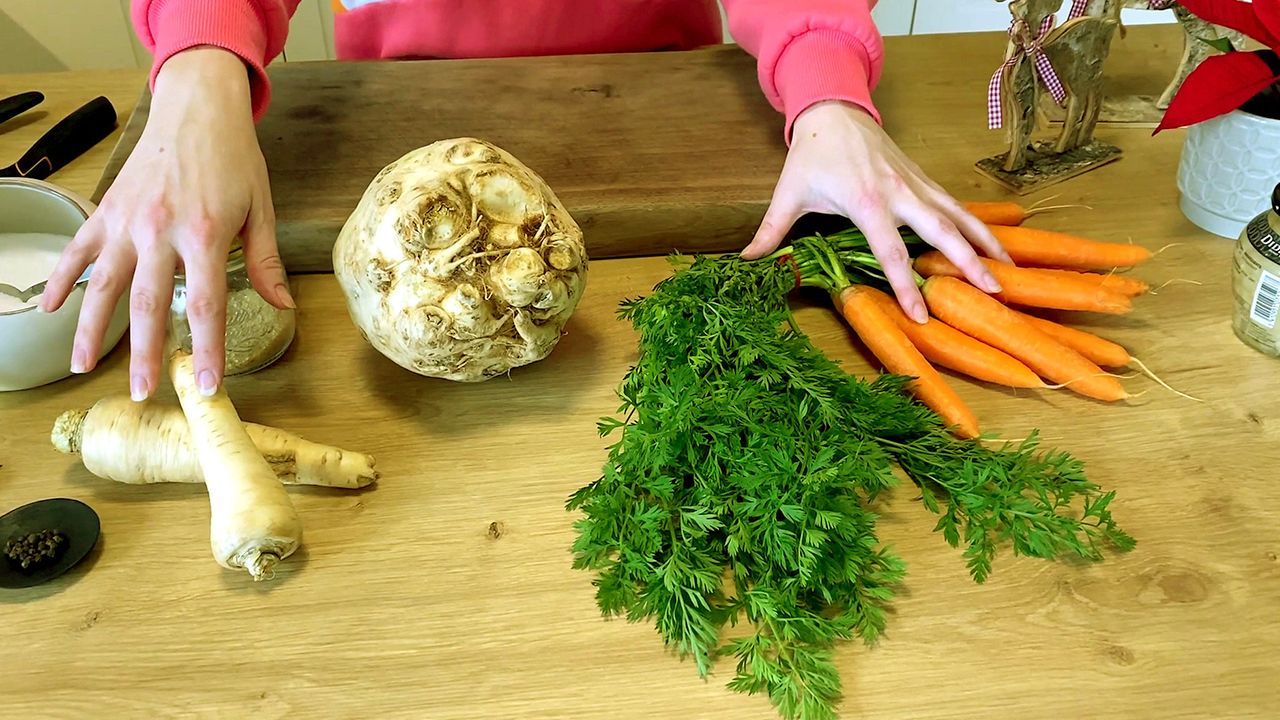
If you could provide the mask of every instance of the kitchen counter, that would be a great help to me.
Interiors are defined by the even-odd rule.
[[[265,584],[216,566],[208,545],[208,501],[201,485],[127,486],[96,478],[48,443],[57,414],[127,390],[127,337],[94,373],[27,392],[0,394],[0,509],[51,496],[82,498],[101,514],[103,534],[90,558],[63,578],[28,591],[0,590],[7,661],[0,676],[0,718],[207,718],[662,719],[777,718],[766,700],[725,690],[733,665],[726,661],[707,682],[665,650],[651,625],[602,620],[589,574],[571,569],[569,494],[596,477],[607,453],[594,421],[616,409],[615,388],[635,356],[635,337],[613,314],[619,300],[645,292],[669,271],[661,257],[594,261],[582,305],[550,359],[484,384],[464,385],[412,376],[370,349],[350,322],[334,278],[319,269],[293,277],[300,318],[297,340],[277,365],[227,384],[243,418],[376,456],[382,480],[365,491],[290,489],[305,526],[304,546]],[[1178,212],[1175,179],[1181,133],[1151,137],[1148,128],[1103,127],[1099,136],[1124,148],[1125,159],[1046,192],[1062,203],[1090,205],[1035,218],[1035,225],[1166,249],[1139,273],[1155,285],[1182,279],[1137,302],[1133,315],[1080,321],[1125,346],[1169,383],[1204,402],[1182,399],[1138,375],[1125,382],[1141,396],[1124,405],[1101,405],[1064,392],[1010,393],[955,379],[954,385],[990,428],[1017,438],[1038,427],[1047,444],[1079,455],[1093,479],[1118,493],[1111,510],[1139,543],[1132,552],[1089,567],[998,555],[991,579],[977,586],[908,487],[889,494],[879,533],[908,563],[909,576],[880,646],[847,645],[838,654],[846,691],[841,717],[1054,720],[1069,718],[1265,718],[1280,712],[1274,662],[1280,647],[1280,483],[1280,394],[1275,392],[1278,363],[1243,346],[1229,331],[1231,242],[1199,232]],[[998,36],[891,38],[883,101],[891,134],[937,179],[962,198],[996,198],[1001,193],[972,170],[973,161],[1000,150],[1000,135],[985,130],[983,79],[1004,50]],[[41,88],[49,116],[19,127],[0,126],[0,157],[16,157],[54,120],[100,92],[123,113],[142,93],[145,74],[124,72],[0,77],[0,96]],[[1178,48],[1172,28],[1135,28],[1112,56],[1113,86],[1154,94],[1166,81]],[[859,374],[874,372],[833,312],[805,301],[796,316],[818,345]],[[762,210],[782,155],[775,150],[751,177],[724,179],[743,200],[734,213]],[[110,158],[113,138],[49,180],[90,195]],[[708,217],[705,187],[686,206],[668,205],[664,226]],[[324,256],[299,235],[297,258]],[[624,205],[625,182],[610,192]]]

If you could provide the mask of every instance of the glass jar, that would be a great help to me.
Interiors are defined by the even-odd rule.
[[[1236,245],[1233,267],[1233,289],[1235,302],[1232,325],[1235,335],[1247,345],[1267,355],[1280,357],[1280,325],[1277,321],[1280,314],[1280,183],[1272,193],[1272,207],[1256,216],[1243,230]]]
[[[229,252],[226,265],[226,287],[225,376],[245,375],[266,368],[282,356],[293,340],[295,332],[295,311],[291,309],[281,310],[264,300],[253,286],[248,276],[242,247],[236,242]],[[171,342],[190,353],[192,347],[192,336],[186,313],[187,295],[185,275],[179,274],[174,277],[174,291],[170,311],[170,326]]]

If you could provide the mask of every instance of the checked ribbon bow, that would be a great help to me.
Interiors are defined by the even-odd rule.
[[[1002,126],[1003,107],[1001,93],[1004,71],[1025,56],[1033,57],[1036,69],[1047,88],[1060,106],[1065,100],[1066,94],[1063,86],[1042,47],[1043,40],[1054,26],[1055,16],[1051,15],[1044,19],[1036,36],[1031,36],[1026,20],[1015,19],[1010,26],[1009,32],[1015,43],[1015,50],[1000,68],[993,74],[988,89],[988,127],[994,129]],[[1086,14],[1090,0],[1073,0],[1067,20],[1073,20]],[[1148,0],[1147,9],[1159,11],[1170,9],[1176,4],[1176,0]]]
[[[1053,27],[1056,18],[1052,15],[1045,17],[1037,33],[1033,37],[1026,21],[1020,18],[1012,21],[1009,32],[1014,42],[1014,50],[1006,61],[994,73],[988,86],[988,128],[993,129],[1001,127],[1003,117],[1002,88],[1004,71],[1028,55],[1033,58],[1036,70],[1054,99],[1061,105],[1066,100],[1066,92],[1042,47],[1043,41]]]

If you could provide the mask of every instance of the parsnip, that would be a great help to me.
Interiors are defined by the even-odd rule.
[[[268,463],[258,452],[223,386],[211,397],[202,396],[196,384],[193,361],[189,353],[179,350],[171,354],[169,374],[185,415],[210,501],[210,541],[215,560],[226,569],[244,569],[257,581],[268,578],[275,565],[296,551],[302,541],[302,523],[283,485],[279,482]]]
[[[52,444],[59,452],[79,456],[88,471],[101,478],[129,484],[178,483],[204,483],[187,420],[180,406],[162,404],[153,400],[136,402],[124,394],[102,398],[87,409],[68,410],[56,419],[51,435]],[[280,482],[289,485],[309,485],[350,489],[363,488],[379,479],[372,456],[312,442],[275,427],[245,422],[244,427],[259,453],[269,464]]]

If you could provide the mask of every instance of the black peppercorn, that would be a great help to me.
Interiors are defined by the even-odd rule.
[[[9,540],[5,546],[5,555],[8,560],[24,570],[36,569],[56,559],[66,545],[67,537],[58,529],[47,529],[36,533],[32,533]]]

